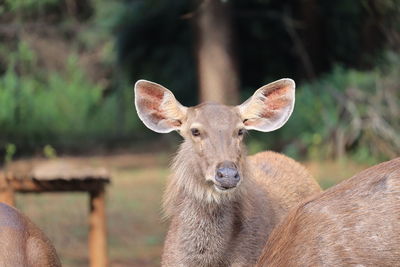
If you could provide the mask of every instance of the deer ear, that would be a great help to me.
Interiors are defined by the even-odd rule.
[[[159,133],[166,133],[179,129],[186,116],[186,112],[187,108],[180,104],[175,98],[172,92],[158,84],[144,80],[140,80],[136,82],[134,90],[135,94],[135,106],[139,117],[148,128]]]
[[[266,85],[257,90],[249,99],[242,104],[238,106],[239,111],[246,129],[252,129],[267,132],[273,131],[283,126],[289,118],[293,110],[295,101],[295,82],[291,79],[282,79]]]

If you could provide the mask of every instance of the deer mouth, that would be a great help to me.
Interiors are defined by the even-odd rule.
[[[225,191],[230,190],[236,188],[236,186],[225,186],[214,183],[214,186],[217,190],[221,191]]]

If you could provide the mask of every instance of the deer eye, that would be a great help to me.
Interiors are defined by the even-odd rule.
[[[245,132],[245,130],[243,129],[239,129],[238,132],[238,136],[242,136]]]
[[[200,132],[199,129],[195,128],[192,128],[191,130],[191,134],[196,137],[200,136]]]

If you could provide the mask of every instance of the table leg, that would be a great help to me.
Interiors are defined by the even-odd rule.
[[[106,228],[105,207],[105,189],[101,188],[100,190],[90,192],[90,204],[89,227],[89,255],[90,267],[105,267],[108,265],[107,246]]]

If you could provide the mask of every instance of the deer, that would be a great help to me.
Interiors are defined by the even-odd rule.
[[[257,266],[285,267],[322,266],[400,266],[400,157],[367,169],[329,189],[322,193],[302,202],[289,213],[273,231],[270,236],[259,260]]]
[[[248,157],[243,140],[247,130],[256,130],[264,132],[274,131],[284,125],[293,111],[295,99],[295,84],[293,80],[285,78],[266,85],[257,90],[247,101],[237,106],[229,106],[217,103],[207,102],[191,107],[186,107],[179,103],[171,91],[159,84],[144,80],[137,81],[134,88],[136,110],[141,121],[150,129],[159,133],[177,131],[185,140],[180,146],[171,167],[172,172],[168,179],[163,200],[163,210],[170,223],[166,238],[161,262],[162,266],[254,266],[258,258],[270,232],[291,208],[307,197],[320,192],[321,188],[304,167],[293,159],[272,151],[264,151]]]
[[[0,202],[0,266],[18,266],[41,267],[60,267],[61,264],[54,247],[50,241],[45,235],[31,220],[16,209],[4,203]]]

